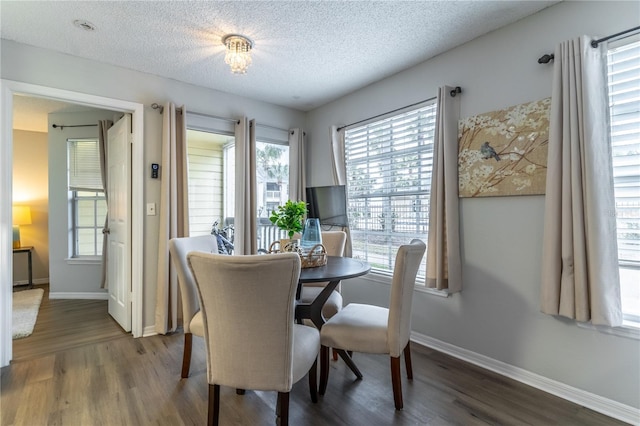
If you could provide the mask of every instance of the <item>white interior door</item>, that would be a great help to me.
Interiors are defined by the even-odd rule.
[[[107,179],[108,213],[108,235],[107,278],[109,294],[108,312],[121,326],[126,331],[131,331],[132,306],[131,301],[131,243],[131,196],[129,183],[131,176],[131,145],[132,141],[131,126],[131,114],[126,114],[108,130],[107,151],[107,160],[108,175]]]

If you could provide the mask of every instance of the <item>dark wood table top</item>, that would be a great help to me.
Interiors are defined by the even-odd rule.
[[[302,283],[307,283],[341,280],[352,278],[367,274],[371,268],[367,262],[357,259],[345,257],[328,256],[327,264],[323,266],[311,268],[305,268],[301,269],[299,281]]]

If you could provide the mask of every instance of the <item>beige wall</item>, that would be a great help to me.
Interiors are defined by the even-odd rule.
[[[33,260],[33,277],[35,282],[48,282],[49,272],[48,204],[48,146],[47,133],[14,130],[13,137],[14,141],[13,154],[13,203],[31,206],[32,225],[21,226],[21,245],[34,247]],[[27,254],[15,254],[13,262],[14,282],[27,282]]]

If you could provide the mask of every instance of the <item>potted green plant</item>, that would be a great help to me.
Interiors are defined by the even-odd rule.
[[[293,239],[294,234],[302,232],[304,223],[303,220],[307,213],[307,204],[303,201],[293,202],[295,201],[288,200],[285,204],[279,206],[274,210],[269,218],[272,224],[287,232],[289,239]],[[281,247],[284,247],[284,242],[281,240]]]

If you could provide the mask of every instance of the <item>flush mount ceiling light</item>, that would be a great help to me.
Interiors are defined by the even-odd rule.
[[[248,38],[242,35],[236,34],[230,34],[222,37],[222,42],[226,47],[225,61],[230,67],[233,74],[245,74],[247,69],[252,62],[251,55],[251,50],[253,46],[253,42]]]

